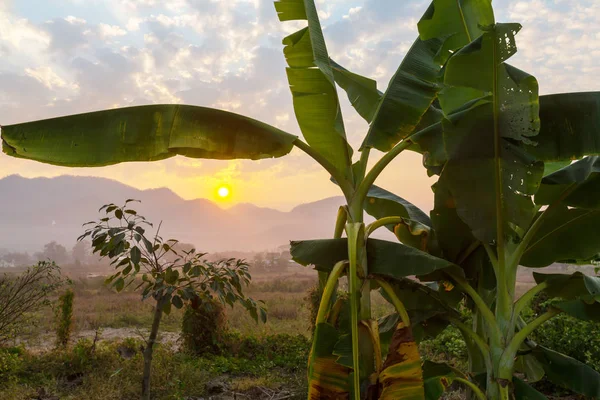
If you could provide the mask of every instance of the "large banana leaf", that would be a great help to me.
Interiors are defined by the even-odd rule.
[[[565,167],[543,178],[539,189],[535,197],[536,204],[547,205],[553,203],[559,199],[567,206],[583,208],[600,208],[600,157],[594,156],[590,156]],[[600,136],[600,128],[598,133]]]
[[[148,105],[95,112],[7,126],[2,126],[3,151],[9,155],[64,166],[100,166],[129,161],[149,161],[165,159],[177,155],[199,158],[226,159],[242,158],[253,159],[283,156],[291,151],[295,137],[269,125],[237,114],[208,108],[182,105]]]
[[[334,400],[345,400],[349,399],[349,393],[348,389],[350,385],[349,379],[350,375],[350,369],[336,362],[339,357],[333,354],[335,346],[339,338],[339,334],[333,326],[327,323],[320,323],[315,327],[314,342],[310,356],[310,360],[308,368],[308,383],[309,387],[308,396],[309,400],[329,399]]]
[[[351,173],[351,162],[352,150],[346,140],[346,136],[332,69],[316,8],[313,0],[282,0],[274,2],[280,21],[304,20],[308,23],[307,27],[283,39],[285,57],[289,66],[287,73],[293,100],[296,117],[303,135],[309,145],[322,155],[338,170],[350,179]]]
[[[588,398],[600,398],[600,373],[588,366],[570,357],[541,346],[538,346],[533,349],[532,353],[542,365],[546,373],[547,378],[558,385],[565,387]]]
[[[501,236],[516,236],[515,226],[526,230],[534,215],[534,206],[530,196],[536,192],[543,174],[543,163],[537,162],[522,149],[523,143],[529,143],[539,130],[537,84],[535,78],[505,63],[508,58],[516,52],[514,35],[521,27],[517,24],[499,24],[488,28],[482,36],[455,54],[447,63],[444,81],[447,87],[438,97],[446,115],[453,113],[453,119],[445,119],[442,123],[442,137],[437,137],[438,143],[443,143],[443,147],[438,145],[436,158],[446,161],[436,190],[449,191],[454,201],[458,215],[471,229],[475,237],[485,243],[491,243]],[[415,139],[425,149],[428,144]]]
[[[513,377],[514,391],[515,400],[548,400],[546,396],[539,392],[529,385],[517,377]]]
[[[550,297],[559,297],[565,299],[575,299],[587,297],[595,297],[600,296],[600,277],[588,276],[580,272],[569,275],[565,274],[543,274],[534,272],[533,275],[536,283],[547,282],[548,286],[545,291]]]
[[[540,113],[541,125],[540,134],[536,137],[534,146],[528,146],[528,152],[540,160],[549,161],[570,160],[579,159],[587,155],[600,155],[600,92],[585,92],[581,93],[568,93],[540,96]]]
[[[381,400],[396,400],[400,399],[413,400],[425,400],[423,374],[421,366],[421,360],[416,342],[414,340],[411,329],[400,322],[397,327],[392,339],[387,357],[382,370],[379,376],[379,380],[382,385],[382,391],[379,398]]]
[[[570,208],[565,205],[560,205],[545,217],[529,244],[521,259],[521,265],[538,268],[547,266],[555,262],[566,260],[588,260],[600,252],[600,231],[598,227],[600,223],[600,209],[584,209]]]
[[[413,275],[422,275],[453,266],[451,262],[436,257],[412,247],[397,243],[374,239],[367,239],[367,262],[369,274],[380,275],[398,279]],[[292,259],[302,265],[314,265],[317,270],[329,272],[337,262],[348,259],[348,245],[347,238],[331,239],[300,241],[291,241],[291,249]]]
[[[451,52],[459,49],[481,36],[483,27],[489,26],[495,23],[491,0],[434,0],[432,4],[419,22],[418,27],[421,40],[427,40],[437,38],[443,40],[443,44],[436,58],[437,64],[444,64]]]

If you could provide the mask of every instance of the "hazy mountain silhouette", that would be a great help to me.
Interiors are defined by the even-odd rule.
[[[62,176],[54,178],[37,178],[29,179],[13,175],[0,180],[0,222],[0,248],[22,251],[37,251],[46,243],[54,240],[70,248],[83,231],[82,223],[99,218],[98,208],[103,204],[113,202],[119,204],[130,198],[142,201],[134,207],[142,214],[155,223],[163,221],[161,232],[164,238],[176,238],[182,241],[195,244],[199,250],[212,252],[229,250],[260,251],[287,244],[289,240],[332,237],[338,207],[344,202],[342,197],[331,197],[316,202],[298,205],[288,213],[247,203],[236,205],[229,209],[223,209],[207,199],[184,200],[167,188],[140,190],[110,179],[91,177]]]

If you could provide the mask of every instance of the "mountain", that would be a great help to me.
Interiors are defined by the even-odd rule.
[[[156,224],[162,220],[161,235],[165,238],[175,238],[183,242],[195,244],[199,250],[211,252],[232,250],[247,251],[258,251],[275,248],[292,240],[332,237],[338,207],[344,203],[343,197],[334,197],[299,205],[290,211],[286,212],[244,203],[225,209],[206,199],[185,200],[167,188],[140,190],[109,179],[93,177],[62,176],[54,178],[24,178],[16,175],[0,179],[0,248],[31,252],[40,250],[46,242],[56,241],[70,248],[83,231],[82,223],[99,218],[98,208],[107,203],[113,202],[119,204],[130,198],[140,200],[135,209]]]

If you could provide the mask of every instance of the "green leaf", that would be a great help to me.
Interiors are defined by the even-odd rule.
[[[543,163],[537,161],[523,150],[524,143],[529,143],[539,130],[537,83],[535,78],[505,63],[506,59],[516,52],[514,35],[521,27],[517,24],[498,24],[493,27],[489,27],[481,37],[459,51],[449,60],[445,70],[444,82],[447,87],[440,95],[440,103],[446,115],[453,115],[442,121],[441,127],[414,139],[420,146],[431,154],[438,165],[444,165],[437,187],[451,192],[458,215],[471,229],[475,237],[485,243],[490,243],[498,239],[499,235],[510,237],[518,236],[516,226],[526,230],[534,215],[534,206],[530,196],[536,192],[543,174]],[[427,141],[426,137],[436,137],[433,141]],[[458,106],[467,100],[473,102]]]
[[[513,376],[514,394],[516,400],[547,400],[547,397],[520,379]]]
[[[582,208],[600,208],[600,157],[592,156],[583,159],[567,166],[543,178],[539,189],[535,197],[536,204],[547,205],[559,200],[564,204],[568,206]]]
[[[171,303],[170,301],[166,301],[163,306],[162,309],[162,310],[166,315],[170,315],[171,309]]]
[[[523,255],[520,262],[523,266],[539,268],[547,266],[555,262],[566,260],[587,260],[600,252],[600,231],[598,227],[600,223],[600,209],[592,210],[568,208],[565,204],[556,208],[544,218]]]
[[[588,276],[580,272],[576,272],[570,275],[562,274],[543,274],[535,272],[533,274],[535,281],[539,284],[543,282],[548,282],[548,287],[544,290],[550,297],[559,297],[565,299],[576,299],[584,297],[593,297],[600,296],[600,277]]]
[[[553,307],[557,308],[569,315],[575,318],[585,321],[591,321],[600,322],[600,303],[592,299],[591,299],[589,303],[583,300],[572,300],[553,304]]]
[[[373,80],[348,71],[343,67],[332,60],[330,60],[334,75],[335,82],[346,91],[350,102],[362,118],[369,122],[371,122],[377,110],[380,101],[383,95],[377,88],[377,83]]]
[[[431,226],[431,220],[425,213],[416,206],[404,199],[390,192],[375,185],[372,185],[368,192],[364,206],[365,211],[374,218],[379,219],[390,216],[397,216],[420,222],[422,225]]]
[[[587,155],[600,155],[600,142],[598,138],[600,130],[600,92],[585,92],[581,93],[566,93],[540,96],[540,111],[541,127],[540,132],[536,139],[536,145],[528,148],[528,152],[540,160],[549,161],[559,161],[579,159]]]
[[[326,398],[334,400],[348,399],[348,395],[350,384],[349,379],[350,369],[335,362],[338,357],[333,354],[335,346],[339,338],[339,334],[333,326],[327,323],[320,323],[315,328],[313,343],[308,366],[308,398]]]
[[[174,295],[171,301],[174,306],[178,309],[181,309],[183,306],[183,302],[180,296],[176,295],[175,297]]]
[[[203,107],[180,105],[148,105],[95,112],[7,126],[2,126],[3,151],[9,155],[62,166],[83,167],[103,166],[130,161],[153,161],[180,155],[196,158],[225,159],[258,159],[283,156],[291,151],[296,137],[264,123],[233,113]]]
[[[288,65],[287,74],[297,120],[303,135],[308,144],[325,158],[339,171],[349,178],[351,173],[351,164],[352,150],[346,140],[346,135],[343,123],[341,110],[335,85],[333,72],[315,5],[313,0],[287,0],[275,2],[275,6],[281,21],[296,20],[306,20],[309,26],[283,39],[284,52]]]
[[[130,257],[132,262],[137,265],[138,264],[140,263],[141,257],[141,253],[140,249],[136,246],[135,246],[131,248],[130,253]]]
[[[113,285],[117,291],[117,292],[121,292],[123,290],[125,282],[123,278],[121,277],[118,279],[117,279]]]
[[[374,239],[367,239],[367,263],[369,270],[369,274],[380,275],[398,279],[414,275],[424,275],[440,269],[451,267],[452,263],[409,246],[398,243]],[[348,246],[346,237],[340,239],[332,239],[301,241],[291,242],[291,249],[292,259],[302,265],[314,265],[318,271],[331,271],[333,265],[348,258]]]
[[[600,398],[600,373],[594,370],[590,367],[572,358],[541,346],[537,346],[532,353],[542,365],[546,373],[547,378],[554,383],[590,398]]]
[[[423,364],[423,373],[425,397],[426,400],[438,400],[448,389],[456,376],[452,369],[448,365],[440,363],[436,363],[429,361],[425,361]]]
[[[418,27],[421,40],[427,40],[437,38],[443,41],[443,46],[439,51],[436,60],[439,64],[443,64],[453,51],[457,50],[472,42],[483,34],[484,27],[489,26],[495,23],[491,0],[465,0],[461,1],[451,0],[434,0],[432,4],[419,22]]]
[[[438,77],[441,67],[434,59],[441,46],[442,42],[437,39],[425,41],[417,39],[409,50],[398,69],[392,78],[385,93],[379,102],[376,112],[371,122],[369,130],[362,144],[361,149],[373,147],[381,151],[389,151],[394,145],[414,132],[417,126],[433,102],[441,86],[437,84]]]

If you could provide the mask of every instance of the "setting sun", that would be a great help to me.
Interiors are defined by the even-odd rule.
[[[217,193],[220,198],[226,198],[230,195],[230,191],[228,187],[222,186],[221,188],[220,186],[217,192]]]

